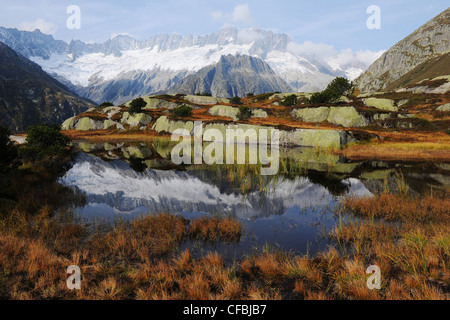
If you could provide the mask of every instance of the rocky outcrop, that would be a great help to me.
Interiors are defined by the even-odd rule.
[[[398,107],[396,106],[394,101],[390,99],[372,98],[368,98],[364,100],[366,106],[373,107],[381,110],[388,111],[392,111],[396,112],[398,111]]]
[[[337,125],[345,127],[362,127],[368,125],[367,119],[362,115],[358,113],[354,107],[349,106],[345,107],[322,107],[314,108],[294,109],[292,113],[293,116],[302,120],[306,122],[319,123],[325,121]]]
[[[287,146],[319,147],[324,148],[340,148],[356,140],[351,132],[335,130],[297,129],[295,130],[279,130],[279,139],[280,145]],[[249,141],[259,141],[261,132],[259,130],[268,130],[263,137],[267,137],[266,142],[271,143],[272,131],[276,128],[268,126],[261,126],[245,124],[234,124],[211,123],[207,124],[203,124],[203,132],[210,129],[215,129],[221,132],[225,141],[227,134],[227,129],[238,130],[243,130]],[[186,129],[192,136],[195,123],[191,121],[186,122],[170,120],[166,117],[162,115],[156,122],[152,129],[159,133],[163,132],[172,133],[177,129]],[[209,139],[203,138],[204,141],[210,141]]]
[[[216,97],[191,95],[185,95],[184,100],[188,101],[188,102],[200,105],[214,105],[220,103],[230,103],[229,99]]]
[[[217,105],[211,108],[210,108],[208,112],[212,115],[232,118],[235,122],[236,121],[238,120],[237,116],[239,112],[239,108],[228,106],[221,105]],[[254,108],[251,109],[253,113],[252,117],[259,118],[267,118],[267,114],[268,113],[263,110],[259,109],[252,109]]]
[[[369,69],[354,81],[361,92],[367,92],[380,91],[387,87],[392,83],[421,64],[428,60],[433,59],[450,51],[450,9],[447,9],[436,17],[431,20],[404,39],[399,42],[389,50],[382,55],[379,59],[368,68]]]

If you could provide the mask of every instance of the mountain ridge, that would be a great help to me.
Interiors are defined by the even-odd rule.
[[[400,41],[387,51],[378,59],[362,74],[354,81],[361,92],[370,92],[381,91],[397,80],[423,63],[431,59],[444,55],[450,51],[450,8],[430,20]]]
[[[85,111],[89,108],[94,107],[94,105],[70,92],[70,90],[62,84],[43,71],[41,67],[16,52],[7,45],[0,43],[0,124],[7,126],[14,132],[26,130],[28,126],[37,123],[54,123],[59,124],[63,122],[66,118]]]
[[[156,35],[146,40],[140,41],[126,35],[119,35],[100,44],[89,44],[76,40],[66,43],[36,31],[34,33],[0,28],[0,40],[8,43],[15,49],[43,67],[43,69],[72,89],[78,94],[98,102],[112,99],[108,92],[117,89],[119,84],[123,84],[127,87],[136,87],[140,90],[124,89],[122,94],[114,98],[116,103],[120,103],[134,96],[145,95],[167,90],[181,80],[207,66],[215,65],[222,56],[232,54],[248,55],[261,59],[271,67],[277,76],[282,78],[288,85],[298,91],[320,91],[336,76],[341,76],[350,70],[349,74],[362,71],[360,63],[343,67],[316,61],[293,52],[289,46],[293,43],[287,35],[275,33],[256,28],[248,29],[226,28],[214,33],[200,36],[162,35]],[[45,42],[41,49],[35,48],[39,42]]]

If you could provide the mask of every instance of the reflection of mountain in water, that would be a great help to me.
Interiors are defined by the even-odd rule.
[[[119,160],[108,162],[82,152],[73,167],[62,179],[62,183],[75,187],[84,192],[89,203],[94,204],[106,204],[111,207],[122,212],[131,212],[138,207],[145,207],[151,212],[167,212],[171,213],[188,212],[201,212],[216,213],[229,212],[240,218],[252,218],[283,214],[287,208],[296,206],[301,207],[328,205],[333,197],[326,188],[303,177],[297,177],[293,179],[287,179],[280,177],[272,177],[267,181],[265,191],[253,190],[244,196],[238,188],[226,188],[227,184],[217,178],[215,171],[203,170],[200,175],[198,171],[181,171],[171,170],[167,171],[148,169],[141,173],[134,171],[127,162]],[[341,183],[348,184],[349,193],[364,194],[371,194],[358,179],[349,179]]]

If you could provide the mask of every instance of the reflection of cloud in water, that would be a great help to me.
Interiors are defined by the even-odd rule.
[[[134,172],[127,163],[119,160],[108,162],[86,154],[81,154],[74,165],[62,179],[62,183],[75,187],[85,193],[90,204],[106,204],[112,208],[110,215],[113,211],[130,212],[139,207],[146,207],[151,212],[168,212],[172,213],[201,211],[210,213],[230,212],[240,218],[253,218],[275,214],[283,214],[287,208],[295,206],[302,208],[310,206],[319,206],[328,205],[333,198],[327,190],[321,185],[312,183],[304,177],[297,177],[291,180],[278,177],[271,180],[267,186],[267,191],[261,193],[259,189],[244,196],[241,192],[229,190],[221,192],[215,177],[201,178],[188,171],[175,171],[147,170],[142,173]],[[349,179],[345,182],[349,185],[349,192],[361,195],[370,193],[358,179]]]

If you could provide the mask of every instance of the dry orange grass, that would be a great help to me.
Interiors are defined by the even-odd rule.
[[[239,241],[241,234],[241,226],[238,220],[233,218],[225,217],[227,218],[215,218],[203,217],[193,221],[189,227],[189,236],[195,239],[199,239],[203,241],[209,241],[214,242],[219,240],[224,241],[230,242],[235,241]]]

